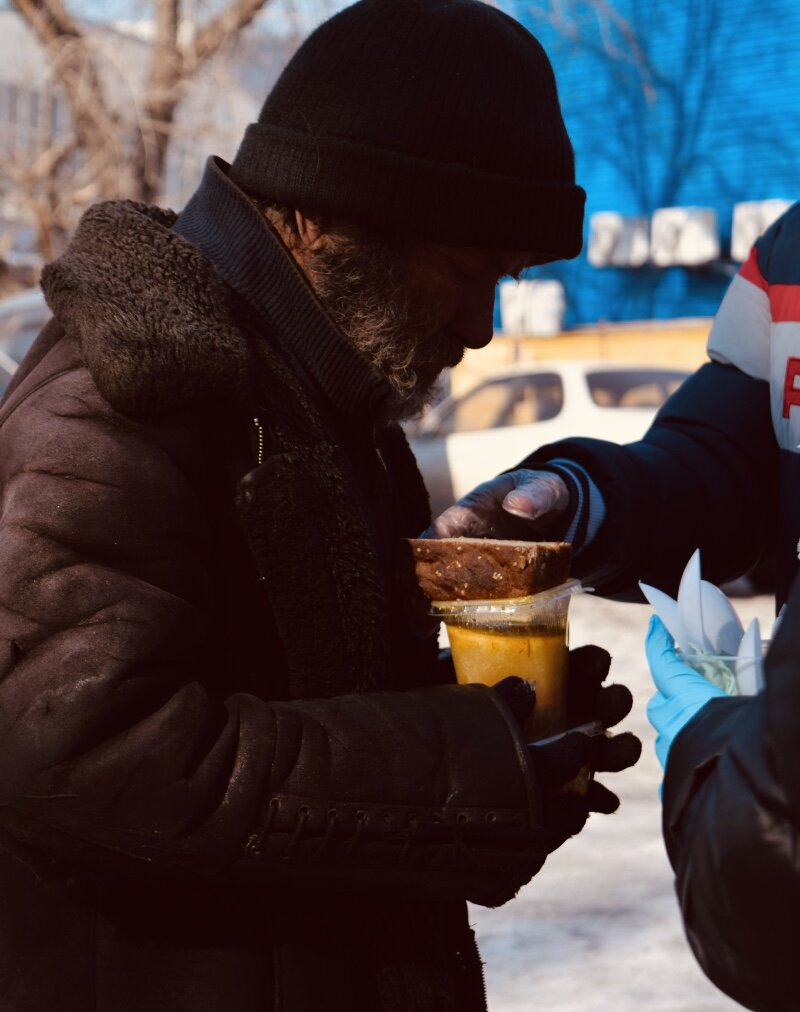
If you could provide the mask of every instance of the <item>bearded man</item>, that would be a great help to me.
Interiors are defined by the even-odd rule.
[[[480,966],[463,901],[495,905],[510,899],[593,810],[612,811],[618,799],[595,782],[585,796],[558,791],[582,762],[597,770],[630,766],[640,748],[633,736],[570,739],[570,753],[529,750],[519,722],[531,701],[518,679],[499,689],[456,686],[429,629],[417,629],[398,579],[400,538],[417,535],[429,522],[426,494],[397,421],[421,409],[440,371],[491,339],[495,282],[533,262],[578,254],[583,205],[549,63],[539,44],[513,20],[476,0],[363,0],[318,28],[290,62],[230,166],[212,157],[200,187],[181,215],[128,202],[102,203],[86,213],[68,250],[42,277],[53,314],[0,407],[0,547],[0,846],[0,993],[7,1012],[248,1012],[252,1011],[485,1009]],[[620,719],[631,703],[623,686],[601,689],[608,656],[590,647],[573,663],[573,718]]]

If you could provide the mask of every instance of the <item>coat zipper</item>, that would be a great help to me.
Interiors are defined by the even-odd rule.
[[[256,460],[258,465],[263,464],[264,448],[264,429],[262,424],[257,416],[252,417],[256,432]]]

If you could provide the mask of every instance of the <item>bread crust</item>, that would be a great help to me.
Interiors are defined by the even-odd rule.
[[[441,539],[407,539],[413,554],[417,583],[426,597],[433,601],[474,600],[491,600],[524,597],[544,591],[565,582],[569,576],[571,545],[564,542],[527,542],[469,538],[445,538]]]

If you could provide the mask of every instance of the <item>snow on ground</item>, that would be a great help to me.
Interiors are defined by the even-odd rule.
[[[574,599],[570,614],[570,646],[593,642],[608,648],[614,657],[611,678],[627,684],[635,696],[634,710],[620,728],[632,730],[644,740],[644,754],[634,769],[602,778],[623,800],[615,816],[593,815],[583,832],[552,855],[541,872],[511,902],[497,910],[469,907],[484,961],[491,1012],[641,1012],[723,1012],[741,1007],[719,992],[701,973],[685,941],[661,835],[658,790],[661,772],[653,752],[654,733],[646,719],[645,709],[652,687],[642,648],[650,609],[646,605],[620,604],[584,595]],[[768,597],[736,598],[734,603],[746,626],[755,614],[765,630],[771,629],[773,602]]]

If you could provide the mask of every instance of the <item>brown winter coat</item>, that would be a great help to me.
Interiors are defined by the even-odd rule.
[[[514,721],[490,689],[441,685],[431,646],[409,636],[400,651],[389,651],[384,583],[355,492],[314,403],[196,249],[169,230],[174,218],[168,213],[120,202],[91,209],[66,255],[46,272],[44,287],[54,313],[0,408],[0,886],[0,1009],[4,1012],[297,1012],[319,1008],[423,1010],[481,1008],[478,967],[462,900],[494,905],[509,898],[539,869],[538,804]],[[388,435],[383,456],[410,489],[401,506],[401,533],[415,535],[421,526],[418,477],[402,437]],[[250,439],[254,411],[268,439],[259,465]]]

